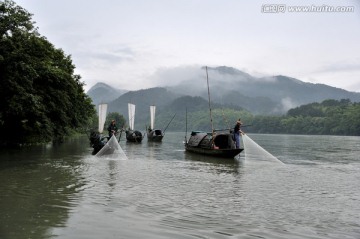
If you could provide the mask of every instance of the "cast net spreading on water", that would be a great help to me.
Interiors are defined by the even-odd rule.
[[[283,164],[281,161],[274,156],[259,145],[248,136],[245,133],[242,137],[244,146],[245,156],[245,160],[258,160],[271,161],[275,161],[280,163]]]
[[[94,156],[99,157],[114,159],[126,160],[127,158],[127,157],[121,147],[117,140],[117,139],[114,134],[102,148],[102,149]]]

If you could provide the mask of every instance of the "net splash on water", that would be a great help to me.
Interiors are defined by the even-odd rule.
[[[274,156],[259,145],[248,136],[245,133],[242,137],[244,146],[245,156],[245,160],[258,160],[271,161],[275,161],[279,163],[284,164],[283,162],[282,162]]]
[[[122,160],[126,160],[128,159],[126,155],[122,149],[114,134],[103,147],[95,156],[98,157],[114,159]]]

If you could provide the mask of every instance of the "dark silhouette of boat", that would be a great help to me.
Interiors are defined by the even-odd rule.
[[[141,132],[137,130],[132,130],[130,129],[125,131],[126,135],[126,138],[128,142],[135,142],[139,143],[143,140],[144,136]]]
[[[93,148],[92,155],[96,155],[103,147],[107,142],[109,138],[109,137],[104,136],[102,135],[106,118],[107,110],[107,106],[109,106],[105,103],[101,103],[98,107],[98,120],[99,122],[98,131],[92,130],[90,132],[89,138],[90,142],[90,146]]]
[[[151,129],[150,126],[147,130],[147,137],[148,141],[157,142],[161,142],[164,136],[164,134],[161,129]]]
[[[161,142],[164,136],[165,136],[165,132],[168,127],[175,116],[175,113],[174,115],[168,124],[165,128],[164,131],[160,129],[154,129],[155,121],[155,116],[156,106],[152,105],[151,107],[150,105],[150,127],[148,127],[146,128],[148,141],[157,142]]]
[[[150,126],[146,128],[148,141],[159,142],[161,142],[164,136],[164,134],[162,130],[160,129],[154,129],[155,121],[155,116],[156,106],[152,105],[151,107],[150,105]]]
[[[192,131],[189,140],[185,144],[185,149],[190,152],[217,157],[228,158],[233,158],[240,153],[244,149],[240,148],[235,148],[235,144],[233,140],[233,134],[229,132],[218,132],[210,133],[199,131]]]
[[[215,157],[229,158],[233,158],[241,152],[244,148],[236,148],[235,144],[231,130],[227,131],[225,130],[217,131],[213,129],[211,108],[210,101],[210,94],[208,77],[207,66],[206,68],[207,82],[208,90],[210,117],[212,132],[208,133],[209,132],[197,131],[192,131],[188,141],[185,135],[185,149],[186,151],[205,155],[209,155]],[[187,130],[187,115],[186,117],[186,132]]]
[[[126,134],[126,138],[128,142],[135,142],[139,143],[143,141],[144,136],[139,130],[135,130],[134,128],[135,110],[135,105],[130,103],[128,103],[129,122],[129,130],[128,128],[125,132]]]

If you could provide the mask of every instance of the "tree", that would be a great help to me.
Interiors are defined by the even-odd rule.
[[[46,38],[39,35],[31,20],[31,14],[10,0],[6,0],[0,4],[0,106],[0,144],[19,144],[39,142],[46,142],[63,137],[73,130],[83,126],[95,114],[95,110],[90,98],[84,93],[83,87],[84,83],[80,82],[81,76],[73,74],[75,67],[72,62],[71,57],[66,55],[61,49],[56,49]]]
[[[106,128],[109,124],[110,126],[111,121],[114,120],[116,121],[116,124],[119,129],[123,127],[125,127],[126,120],[125,120],[124,116],[120,114],[117,112],[112,112],[108,114],[106,118],[105,126]]]

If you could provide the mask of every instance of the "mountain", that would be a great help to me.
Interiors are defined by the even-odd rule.
[[[360,93],[352,92],[322,84],[316,84],[303,82],[297,79],[281,75],[266,77],[255,77],[239,70],[235,68],[224,66],[217,67],[208,67],[208,74],[210,94],[213,106],[220,105],[224,107],[240,110],[241,109],[247,110],[254,114],[269,115],[277,115],[286,113],[288,109],[315,102],[321,102],[328,99],[340,100],[343,99],[349,99],[353,102],[360,102]],[[117,90],[103,83],[99,83],[90,89],[88,94],[96,105],[101,102],[109,102],[109,112],[118,112],[127,117],[127,103],[130,102],[136,104],[136,112],[135,125],[138,118],[139,122],[148,121],[149,115],[149,106],[153,104],[157,106],[157,116],[170,107],[177,107],[177,109],[171,111],[183,110],[187,107],[178,102],[189,102],[189,100],[178,101],[172,102],[180,97],[192,96],[190,104],[196,105],[199,96],[207,102],[208,96],[208,92],[206,74],[204,67],[182,67],[180,68],[170,68],[156,79],[165,82],[169,82],[173,85],[127,92],[123,90]],[[205,106],[201,103],[201,107]]]
[[[108,104],[108,112],[117,112],[123,115],[128,122],[128,103],[136,104],[135,115],[135,120],[134,124],[136,129],[144,129],[146,124],[150,124],[150,105],[154,105],[157,106],[156,111],[157,116],[162,113],[162,109],[169,104],[174,100],[181,96],[177,94],[170,91],[165,88],[157,87],[148,89],[136,91],[130,91],[122,95],[113,101]]]
[[[127,92],[127,90],[123,90],[114,88],[104,83],[101,83],[101,82],[96,84],[88,90],[87,94],[92,100],[94,105],[98,105],[100,103],[108,103],[114,100],[123,94]]]
[[[211,93],[211,98],[213,102],[243,107],[256,114],[282,114],[291,108],[314,102],[320,102],[327,99],[333,99],[337,100],[344,99],[349,99],[354,102],[360,102],[360,93],[352,92],[322,84],[316,84],[303,82],[297,79],[281,75],[269,77],[255,77],[232,67],[221,66],[219,67],[208,67],[209,88]],[[177,84],[169,87],[168,89],[184,95],[199,96],[207,99],[208,95],[206,81],[206,73],[204,68],[199,68],[199,71],[190,75],[184,72],[183,75],[187,77]],[[177,69],[175,74],[181,74]]]

